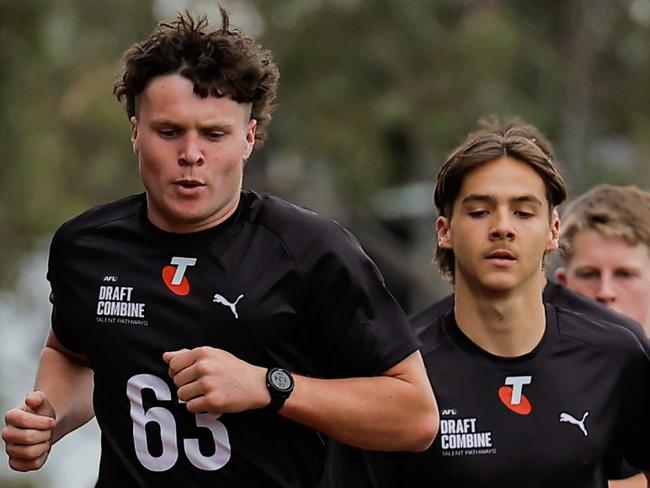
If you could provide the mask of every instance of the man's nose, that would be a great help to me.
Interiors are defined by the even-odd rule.
[[[204,163],[205,159],[197,137],[192,134],[187,134],[183,140],[183,144],[179,154],[179,164],[184,165],[199,165]]]
[[[498,211],[494,213],[494,220],[490,232],[490,239],[493,240],[505,240],[503,239],[511,240],[516,237],[516,232],[512,224],[512,220],[508,211]]]
[[[596,297],[597,301],[606,305],[613,303],[616,299],[616,291],[611,277],[607,275],[602,274],[600,278],[596,292]]]

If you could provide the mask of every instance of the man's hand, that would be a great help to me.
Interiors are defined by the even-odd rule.
[[[28,471],[40,469],[44,464],[49,454],[51,448],[54,428],[56,424],[56,415],[53,407],[43,392],[37,390],[27,395],[22,405],[7,412],[5,416],[5,426],[3,430],[2,437],[6,444],[6,451],[9,457],[9,466],[16,471]]]
[[[190,350],[186,349],[163,353],[163,359],[169,366],[169,375],[178,389],[178,398],[186,402],[188,411],[193,413],[214,412],[235,413],[264,407],[270,403],[270,396],[266,387],[266,369],[246,362],[223,350],[205,346]]]

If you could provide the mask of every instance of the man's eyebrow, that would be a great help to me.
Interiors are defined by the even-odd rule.
[[[471,194],[463,198],[460,204],[464,204],[478,202],[482,202],[493,203],[497,201],[497,197],[493,195],[487,194]],[[508,199],[510,203],[533,203],[539,205],[543,205],[542,201],[536,196],[532,194],[525,194],[523,195],[515,196]]]
[[[224,121],[226,120],[218,121],[209,121],[209,120],[204,123],[198,124],[199,128],[204,129],[228,129],[234,126],[238,122]]]
[[[207,122],[204,124],[200,124],[199,127],[200,130],[227,130],[233,127],[234,124],[227,122]],[[182,127],[183,124],[170,119],[164,118],[157,119],[151,119],[150,123],[155,126],[159,126]]]
[[[463,204],[477,202],[496,202],[496,197],[486,194],[471,194],[465,197],[464,197],[460,204]]]
[[[151,118],[149,122],[153,125],[161,125],[178,126],[179,124],[169,119],[165,118]]]
[[[538,205],[543,206],[543,202],[536,196],[532,194],[527,194],[519,196],[509,199],[513,202],[530,203],[534,203]]]

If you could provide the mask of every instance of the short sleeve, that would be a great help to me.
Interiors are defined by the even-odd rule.
[[[628,363],[625,373],[626,382],[626,388],[624,392],[623,410],[621,420],[621,428],[619,434],[619,444],[624,457],[633,467],[643,470],[650,470],[650,450],[647,445],[650,434],[650,359],[637,343],[638,349]]]
[[[60,228],[55,234],[50,245],[47,276],[51,289],[49,299],[52,305],[51,322],[52,329],[60,342],[67,348],[74,352],[83,353],[82,341],[79,335],[75,330],[75,325],[70,316],[70,298],[69,287],[66,282],[65,271],[65,264],[68,246],[65,245],[61,230]]]
[[[404,312],[386,287],[382,276],[374,262],[367,256],[354,236],[336,223],[332,222],[320,229],[320,236],[314,236],[297,261],[301,265],[306,292],[305,301],[307,319],[311,324],[312,338],[324,351],[324,357],[335,358],[330,370],[334,376],[371,376],[380,374],[417,350],[420,344],[412,332]]]

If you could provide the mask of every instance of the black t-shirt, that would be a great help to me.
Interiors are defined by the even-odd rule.
[[[639,323],[597,302],[571,290],[555,282],[549,281],[544,290],[544,301],[555,304],[556,306],[565,308],[586,315],[595,319],[620,325],[633,333],[650,356],[650,341]],[[631,466],[625,461],[620,459],[620,455],[612,453],[607,464],[606,472],[608,479],[624,479],[639,474],[639,470]]]
[[[547,326],[543,339],[533,352],[518,358],[500,358],[483,351],[461,332],[454,320],[453,299],[448,297],[442,305],[438,303],[413,317],[412,324],[419,331],[423,346],[422,351],[441,414],[440,432],[433,445],[424,453],[380,453],[357,450],[337,443],[329,445],[329,458],[323,486],[340,488],[361,486],[388,487],[470,486],[475,487],[584,487],[607,486],[608,459],[613,451],[621,453],[640,469],[650,468],[650,451],[645,444],[650,428],[647,412],[649,407],[650,361],[635,336],[623,327],[547,304]]]
[[[650,341],[639,323],[628,317],[610,309],[596,301],[588,298],[558,283],[548,281],[543,291],[543,301],[587,316],[592,319],[617,324],[631,331],[641,343],[645,350],[650,354]],[[411,316],[410,320],[415,333],[419,335],[427,328],[434,324],[436,318],[453,309],[455,298],[454,294],[450,294],[423,310]]]
[[[594,319],[619,325],[633,333],[637,338],[645,350],[650,354],[650,341],[641,325],[634,320],[611,309],[592,299],[571,290],[563,285],[550,281],[548,281],[544,289],[543,296],[544,301],[553,304],[558,307],[567,309],[587,316]]]
[[[244,191],[237,212],[220,226],[192,234],[172,234],[157,229],[147,220],[145,195],[134,196],[90,210],[60,227],[51,244],[48,278],[52,288],[52,327],[59,340],[68,348],[86,355],[95,374],[94,409],[103,437],[98,487],[304,487],[315,486],[322,473],[324,446],[316,432],[263,409],[234,414],[191,414],[178,399],[161,354],[166,351],[207,345],[225,350],[244,360],[263,367],[280,366],[298,374],[327,378],[379,375],[417,349],[419,344],[398,304],[388,292],[377,269],[351,234],[334,222],[275,197]]]

